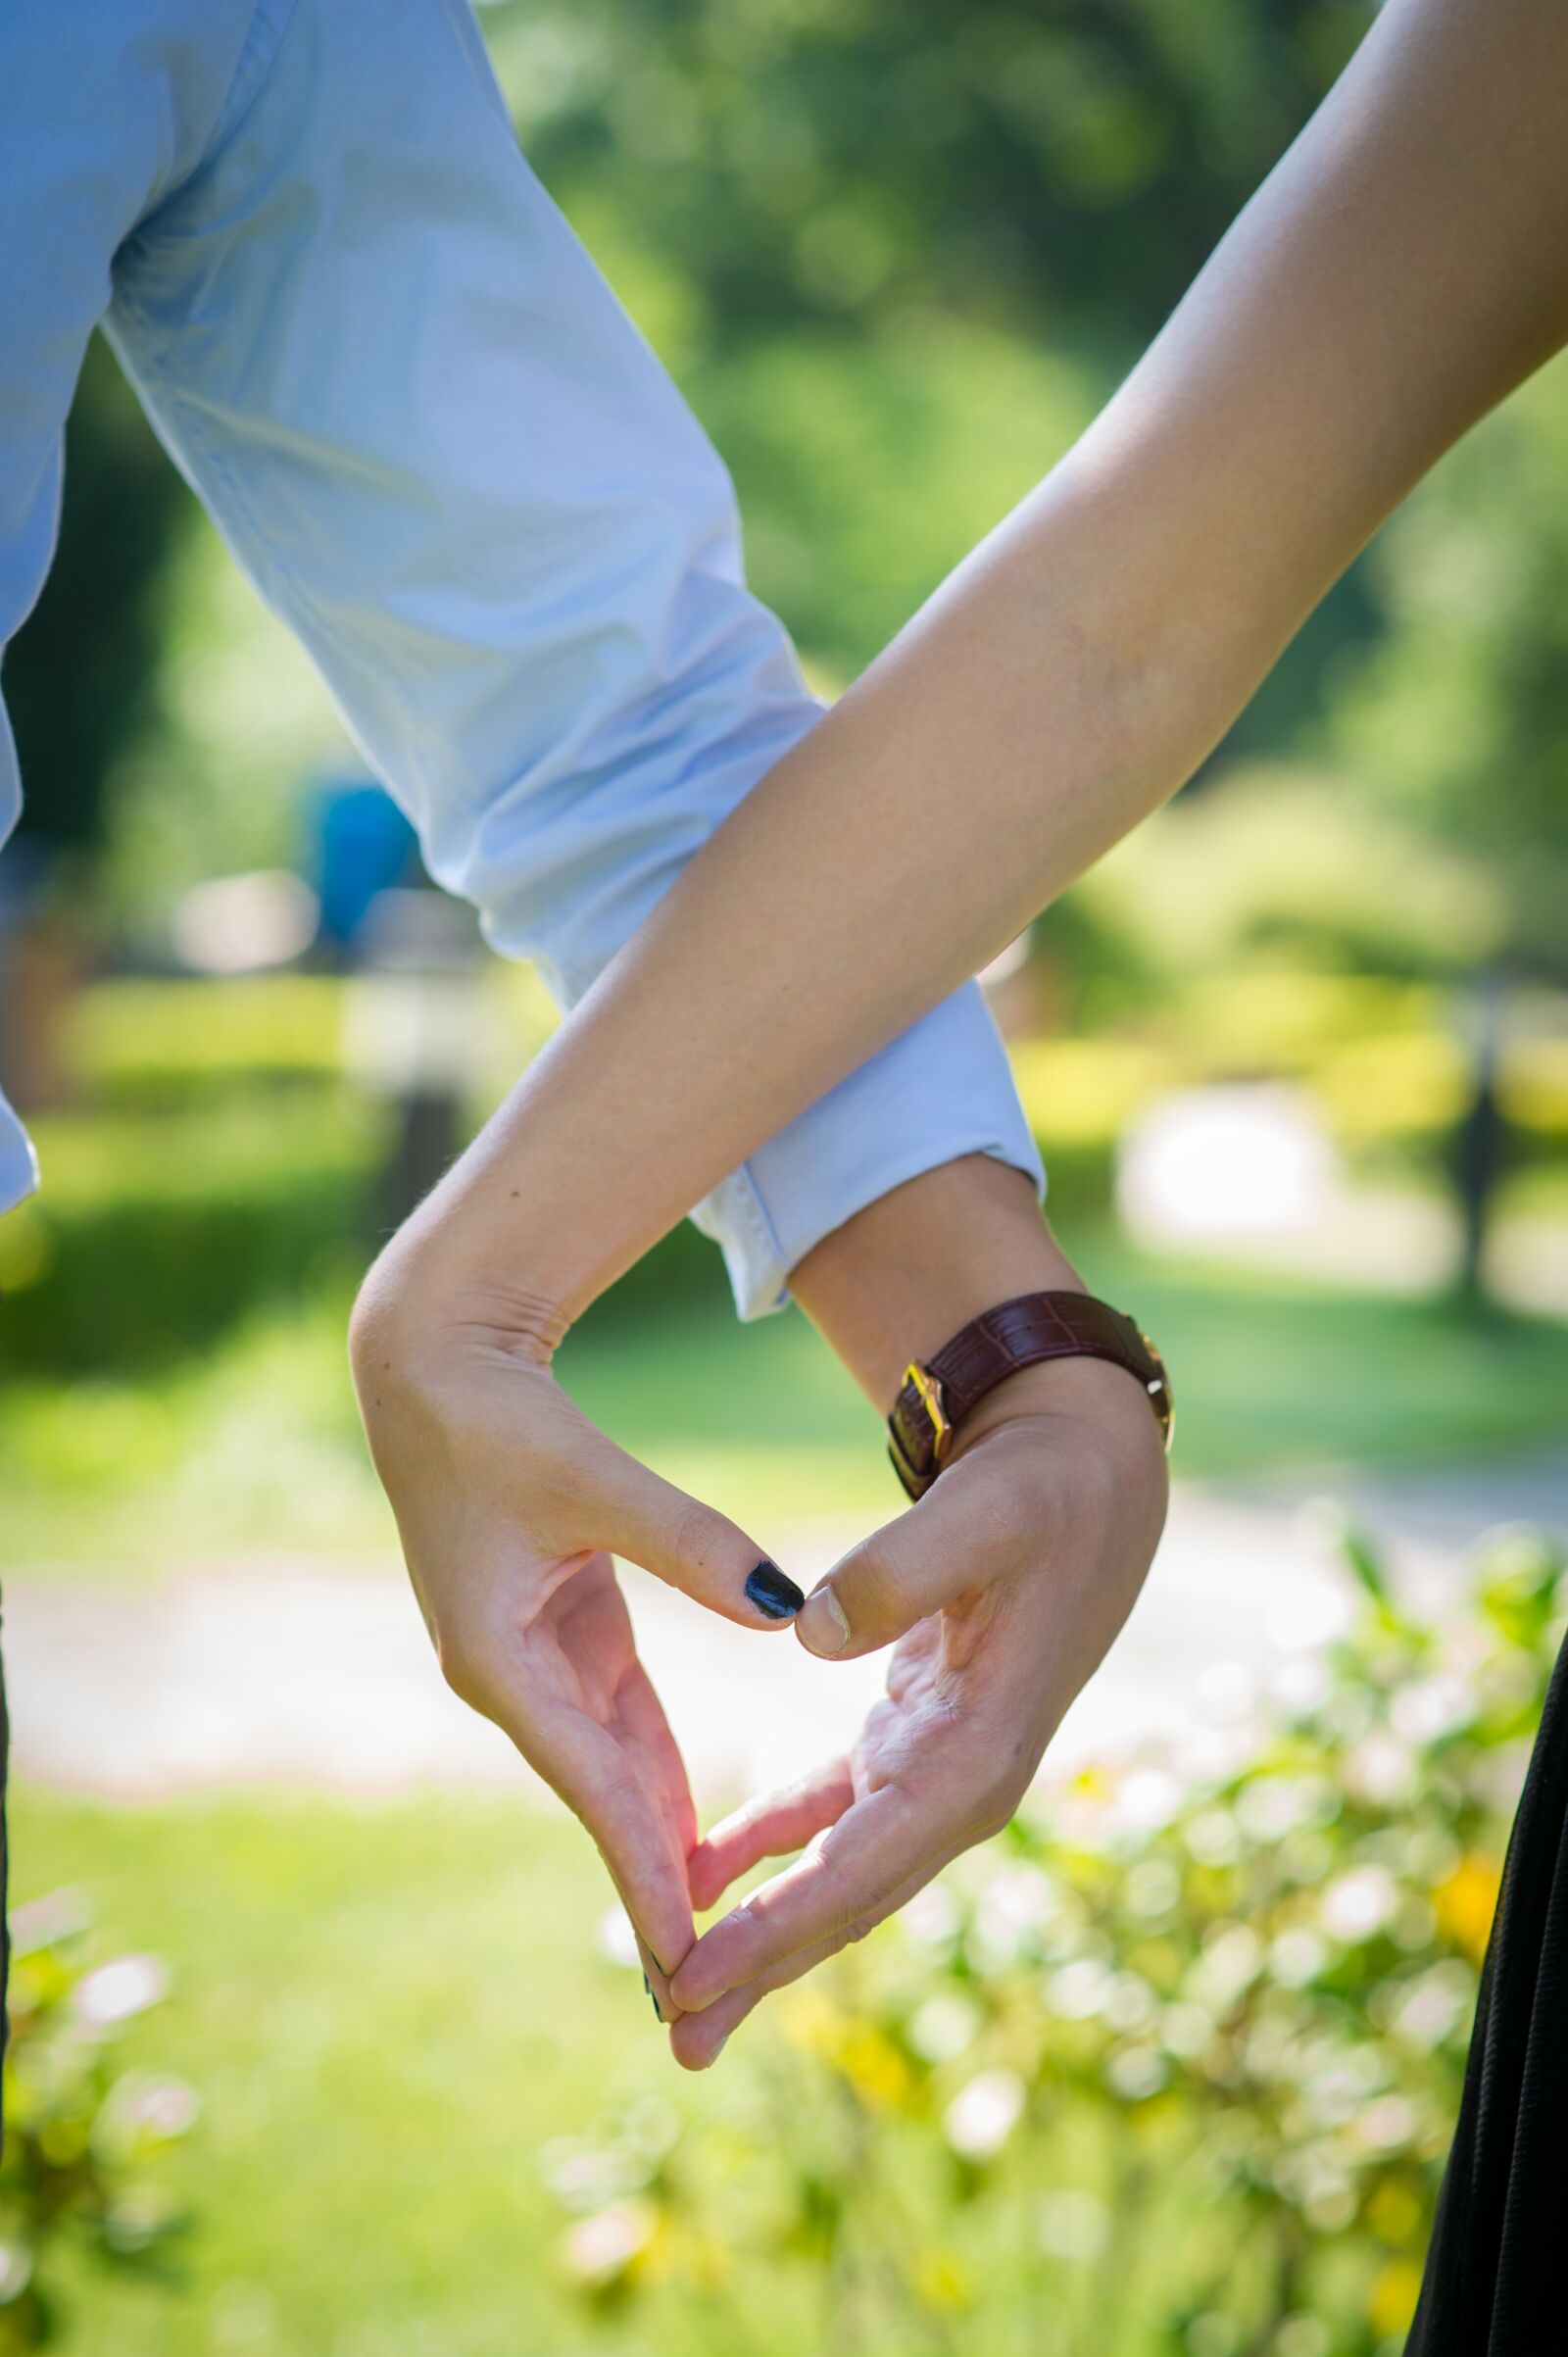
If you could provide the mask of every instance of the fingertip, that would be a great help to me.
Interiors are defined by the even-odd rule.
[[[672,2001],[682,2014],[698,2014],[726,1991],[720,1988],[703,1989],[704,1974],[701,1966],[692,1966],[689,1961],[679,1968],[668,1985]],[[684,1975],[684,1988],[680,1985]]]
[[[684,2015],[671,2027],[670,2047],[672,2057],[681,2068],[694,2074],[699,2074],[712,2067],[723,2050],[729,2032],[716,2033],[713,2026],[701,2024],[701,2016]]]
[[[690,1853],[687,1863],[688,1881],[694,1910],[703,1911],[713,1905],[724,1890],[728,1878],[713,1851],[703,1841]]]
[[[806,1601],[795,1623],[796,1635],[803,1647],[818,1658],[835,1658],[844,1652],[852,1641],[852,1630],[843,1606],[831,1584],[824,1584],[816,1589]]]
[[[778,1625],[794,1620],[801,1612],[807,1600],[804,1592],[770,1558],[762,1557],[755,1565],[745,1580],[744,1593],[747,1598],[767,1623]]]

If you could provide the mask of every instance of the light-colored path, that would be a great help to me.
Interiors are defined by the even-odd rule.
[[[190,1787],[278,1778],[371,1793],[429,1784],[529,1784],[507,1742],[444,1691],[402,1572],[391,1565],[338,1572],[306,1561],[250,1561],[187,1568],[152,1590],[7,1579],[4,1622],[16,1770],[25,1776],[128,1799]],[[1240,1692],[1284,1656],[1317,1644],[1345,1618],[1349,1590],[1311,1499],[1333,1495],[1388,1543],[1396,1574],[1436,1603],[1461,1591],[1465,1556],[1481,1531],[1513,1520],[1568,1532],[1568,1449],[1486,1466],[1373,1476],[1326,1470],[1304,1478],[1178,1490],[1166,1538],[1144,1596],[1110,1661],[1072,1712],[1053,1751],[1054,1765],[1125,1748],[1148,1733],[1196,1733],[1232,1708]],[[796,1771],[848,1740],[880,1686],[880,1663],[813,1664],[786,1636],[756,1638],[706,1615],[639,1572],[626,1575],[643,1651],[684,1747],[701,1799],[720,1802]],[[779,1555],[807,1586],[858,1533],[800,1524]]]

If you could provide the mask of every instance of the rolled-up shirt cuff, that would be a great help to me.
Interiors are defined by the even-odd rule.
[[[963,1155],[983,1153],[1022,1170],[1045,1196],[1045,1173],[1015,1089],[1006,1055],[978,985],[971,984],[943,1003],[776,1135],[698,1205],[692,1217],[721,1247],[740,1317],[753,1320],[786,1304],[789,1273],[821,1239],[895,1187]]]

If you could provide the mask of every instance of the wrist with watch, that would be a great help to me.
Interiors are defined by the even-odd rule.
[[[888,1420],[890,1459],[908,1497],[918,1500],[939,1476],[962,1426],[983,1399],[1011,1374],[1032,1365],[1069,1357],[1095,1357],[1125,1369],[1145,1390],[1168,1450],[1171,1440],[1174,1410],[1168,1377],[1157,1350],[1133,1319],[1093,1297],[1069,1291],[1046,1291],[1005,1301],[966,1324],[926,1361],[911,1361]]]

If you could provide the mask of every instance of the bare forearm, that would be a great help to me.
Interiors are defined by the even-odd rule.
[[[1556,0],[1393,0],[1315,122],[1238,222],[1146,359],[1079,446],[961,569],[842,703],[727,823],[600,984],[430,1210],[433,1227],[458,1198],[503,1266],[550,1270],[551,1308],[567,1318],[747,1152],[1002,946],[1022,923],[1192,772],[1308,612],[1396,502],[1454,439],[1568,334],[1568,48]]]
[[[892,1190],[825,1239],[792,1272],[792,1294],[881,1413],[890,1409],[911,1358],[927,1359],[963,1326],[1000,1302],[1031,1292],[1087,1290],[1042,1216],[1032,1184],[1018,1172],[984,1155],[969,1154]],[[1156,1422],[1143,1394],[1120,1368],[1082,1358],[1050,1363],[1011,1376],[968,1420],[961,1446],[970,1446],[998,1420],[1033,1407],[1094,1420],[1102,1447],[1118,1449],[1126,1474],[1163,1498],[1166,1474]]]
[[[882,1413],[890,1407],[911,1357],[927,1358],[967,1322],[1002,1301],[1030,1291],[1082,1288],[1080,1279],[1052,1237],[1027,1178],[986,1156],[971,1154],[894,1189],[825,1239],[793,1271],[793,1295]]]

